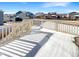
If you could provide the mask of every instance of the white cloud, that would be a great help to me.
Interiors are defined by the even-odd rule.
[[[18,11],[13,11],[8,10],[4,11],[4,14],[14,14]]]
[[[79,12],[79,10],[75,10],[68,9],[64,11],[68,12]]]
[[[47,2],[49,3],[45,3],[41,6],[47,8],[48,7],[59,6],[65,7],[69,5],[71,3],[69,2]]]

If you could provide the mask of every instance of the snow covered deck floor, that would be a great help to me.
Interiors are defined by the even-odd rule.
[[[74,35],[65,34],[60,32],[56,32],[58,33],[55,33],[51,36],[46,44],[39,50],[35,56],[36,57],[79,57],[79,49],[75,44],[73,41],[74,41]]]

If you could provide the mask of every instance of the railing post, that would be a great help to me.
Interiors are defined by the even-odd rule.
[[[66,34],[68,30],[66,23],[65,26],[66,29],[65,30]]]
[[[7,33],[7,27],[5,27],[5,36],[9,35]]]
[[[79,35],[79,24],[77,27],[77,35]]]
[[[64,25],[62,23],[62,30],[60,31],[64,32]]]
[[[65,28],[65,24],[63,24],[63,28],[64,32],[66,29]]]
[[[68,25],[68,31],[70,34],[70,25]]]
[[[58,31],[58,22],[55,23],[56,27],[55,25],[55,30]]]
[[[77,36],[78,34],[78,25],[77,27]]]
[[[73,30],[72,34],[75,34],[75,28],[73,24]]]
[[[75,31],[74,29],[76,35],[77,33],[78,35],[78,30],[76,25],[75,27]]]
[[[60,31],[60,24],[58,24],[58,31]]]
[[[4,37],[4,28],[2,26],[2,40]]]
[[[61,24],[61,32],[63,32],[63,24]]]

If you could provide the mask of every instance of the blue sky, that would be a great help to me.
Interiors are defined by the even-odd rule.
[[[0,2],[0,9],[4,11],[4,13],[9,13],[7,14],[14,13],[15,13],[20,10],[25,11],[29,11],[34,13],[39,12],[46,12],[44,13],[51,12],[63,13],[67,13],[75,11],[79,12],[79,2]]]

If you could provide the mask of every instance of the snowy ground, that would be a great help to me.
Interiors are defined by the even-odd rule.
[[[75,36],[73,35],[63,33],[59,32],[54,32],[54,33],[49,39],[47,43],[39,50],[35,56],[38,57],[75,57],[79,56],[79,50],[77,46],[73,43],[74,39]],[[45,29],[45,28],[44,27],[44,29]],[[47,29],[46,28],[46,30],[47,30]]]

